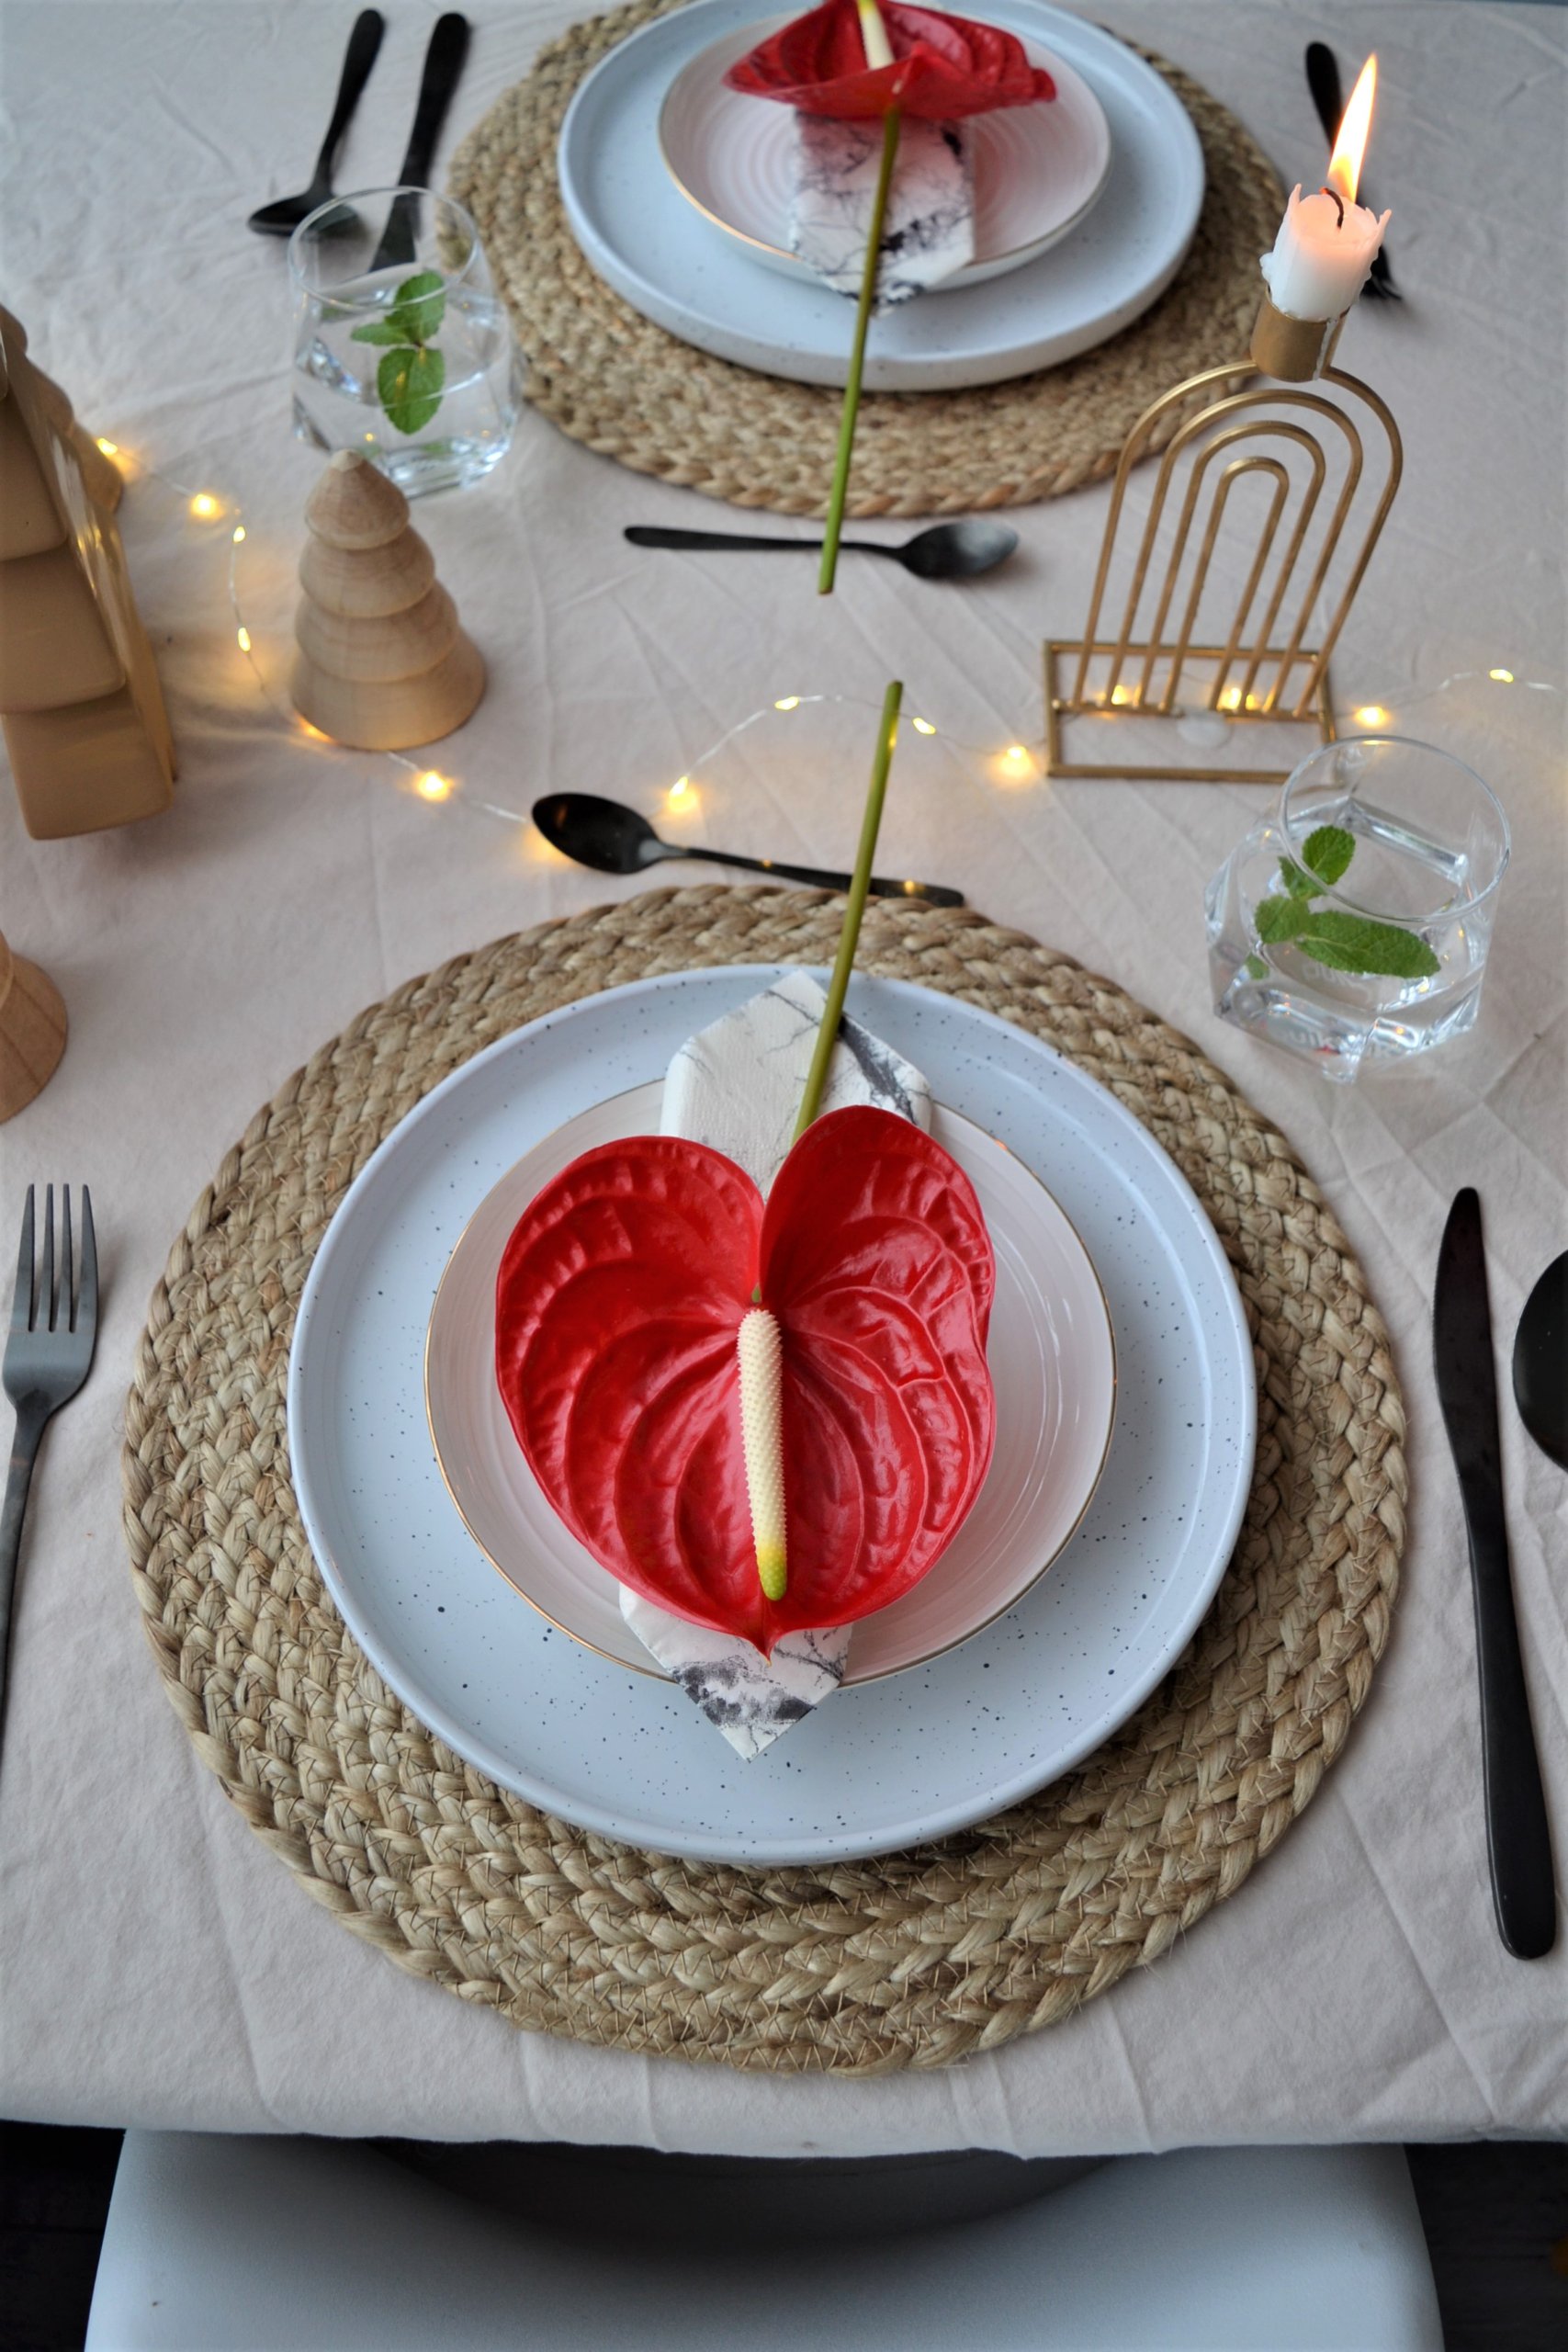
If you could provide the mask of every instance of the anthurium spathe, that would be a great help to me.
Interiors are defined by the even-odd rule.
[[[943,121],[1055,98],[1055,85],[1047,71],[1031,66],[1021,42],[1008,32],[958,16],[879,0],[880,13],[895,57],[892,65],[870,67],[856,0],[825,0],[825,4],[787,25],[729,69],[725,82],[738,92],[774,99],[807,112],[840,119],[875,119],[896,104],[907,117]]]
[[[566,1525],[621,1583],[692,1623],[742,1635],[765,1653],[788,1631],[850,1623],[897,1600],[934,1565],[975,1502],[991,1459],[995,1414],[985,1349],[995,1280],[992,1250],[973,1186],[947,1152],[911,1123],[877,1109],[853,1107],[816,1119],[788,1156],[766,1203],[743,1170],[710,1148],[675,1137],[635,1136],[584,1154],[541,1191],[515,1228],[501,1263],[497,1296],[497,1375],[512,1425],[541,1487]],[[778,1325],[787,1575],[775,1599],[762,1587],[741,1421],[738,1342],[742,1324],[761,1306]]]

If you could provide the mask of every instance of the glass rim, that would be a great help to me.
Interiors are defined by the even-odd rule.
[[[1470,764],[1455,754],[1415,738],[1380,733],[1341,738],[1318,745],[1299,763],[1281,786],[1277,814],[1280,830],[1292,849],[1298,847],[1299,820],[1292,822],[1292,795],[1317,763],[1350,748],[1389,746],[1440,761],[1449,770],[1467,779],[1482,801],[1489,807],[1502,838],[1494,868],[1484,887],[1474,889],[1462,902],[1467,910],[1481,908],[1498,890],[1511,857],[1511,833],[1505,809],[1496,794]],[[1374,906],[1334,885],[1324,883],[1318,893],[1359,916],[1407,925],[1431,922],[1454,914],[1455,901],[1451,899],[1419,913]]]
[[[342,207],[369,206],[386,198],[388,213],[399,196],[412,195],[449,209],[466,228],[470,237],[469,252],[460,270],[443,276],[448,287],[463,284],[477,255],[482,257],[482,245],[476,221],[461,201],[440,190],[415,183],[402,182],[348,190],[329,197],[302,220],[289,234],[287,249],[288,270],[298,291],[318,299],[335,300],[331,290],[310,284],[297,258],[304,249],[302,241],[321,217]]]

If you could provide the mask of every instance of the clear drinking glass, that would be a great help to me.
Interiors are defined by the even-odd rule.
[[[1208,886],[1205,907],[1215,1009],[1222,1016],[1309,1060],[1331,1080],[1352,1081],[1363,1068],[1402,1061],[1471,1029],[1477,1015],[1498,889],[1509,854],[1508,825],[1495,796],[1471,768],[1441,751],[1399,737],[1368,737],[1325,745],[1308,757],[1287,780],[1275,811],[1254,825]]]
[[[296,434],[329,451],[354,447],[370,458],[410,496],[481,479],[509,447],[522,397],[521,366],[505,308],[497,299],[475,223],[460,204],[426,189],[399,187],[357,192],[318,207],[294,232],[288,249],[294,306],[293,411]],[[378,262],[384,236],[405,258]]]

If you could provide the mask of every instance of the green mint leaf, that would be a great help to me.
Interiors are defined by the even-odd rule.
[[[398,288],[395,295],[396,315],[407,322],[409,340],[418,343],[428,343],[442,324],[446,300],[445,283],[439,272],[426,269],[403,281]]]
[[[1416,979],[1434,978],[1440,969],[1438,960],[1426,942],[1415,933],[1402,928],[1332,910],[1306,910],[1303,923],[1291,934],[1301,950],[1321,965],[1348,973]]]
[[[404,345],[415,340],[405,330],[394,314],[375,321],[353,330],[351,339],[369,345]]]
[[[1254,911],[1254,922],[1260,944],[1278,944],[1297,936],[1312,918],[1312,910],[1304,899],[1298,896],[1267,897],[1258,901]]]
[[[1264,959],[1255,954],[1247,957],[1242,968],[1252,979],[1262,979],[1267,978],[1269,968]]]
[[[378,369],[378,388],[381,404],[390,423],[400,432],[411,435],[420,433],[434,418],[440,406],[445,379],[445,357],[439,350],[400,347],[385,353]]]
[[[1311,897],[1318,894],[1323,886],[1318,877],[1290,859],[1282,859],[1279,870],[1280,887],[1293,896]]]
[[[1338,881],[1350,865],[1355,850],[1355,838],[1348,831],[1334,826],[1325,826],[1313,831],[1303,846],[1303,861],[1324,883],[1331,886]]]

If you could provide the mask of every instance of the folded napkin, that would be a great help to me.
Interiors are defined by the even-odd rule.
[[[666,1077],[660,1131],[708,1144],[746,1170],[765,1195],[788,1152],[826,1001],[818,983],[801,972],[792,974],[698,1034],[677,1051]],[[782,1639],[767,1660],[747,1641],[694,1625],[621,1588],[624,1622],[743,1758],[754,1758],[840,1683],[852,1627],[796,1632]],[[846,1015],[829,1068],[820,1111],[869,1103],[908,1118],[930,1130],[931,1090],[921,1072]]]
[[[884,230],[875,310],[882,311],[941,283],[975,258],[975,209],[970,143],[965,125],[908,119],[902,123]],[[883,143],[882,122],[836,119],[797,112],[790,220],[792,250],[836,291],[858,299]]]

